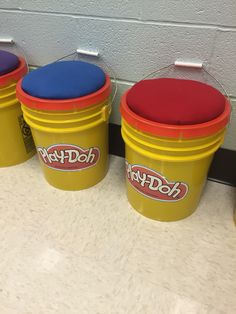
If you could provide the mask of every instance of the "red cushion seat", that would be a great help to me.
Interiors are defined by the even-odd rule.
[[[142,117],[149,120],[161,123],[175,125],[190,125],[202,123],[215,119],[222,114],[225,108],[225,97],[221,92],[211,86],[198,81],[168,78],[157,78],[155,79],[143,80],[135,84],[129,91],[127,95],[127,104],[132,111]]]

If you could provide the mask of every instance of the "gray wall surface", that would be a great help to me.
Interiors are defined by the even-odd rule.
[[[207,68],[224,86],[231,98],[233,108],[236,108],[236,0],[197,0],[145,0],[115,0],[79,0],[75,1],[55,0],[50,1],[44,0],[36,1],[10,0],[0,1],[0,37],[7,37],[11,36],[25,51],[29,64],[39,66],[53,61],[79,48],[86,49],[98,49],[103,59],[110,64],[116,74],[118,85],[118,92],[110,121],[120,125],[119,102],[121,94],[135,82],[154,70],[172,63],[177,59],[190,60],[203,60]],[[236,150],[236,113],[233,109],[231,122],[224,145],[225,148]]]

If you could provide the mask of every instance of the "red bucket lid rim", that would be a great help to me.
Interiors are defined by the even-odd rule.
[[[77,108],[80,109],[88,107],[95,104],[103,101],[110,95],[111,91],[111,82],[110,78],[106,73],[106,81],[104,86],[95,92],[88,95],[77,98],[65,99],[59,100],[61,99],[44,99],[35,97],[28,94],[21,88],[22,78],[17,84],[16,89],[16,93],[17,97],[22,104],[29,108],[42,110],[49,111],[66,111]]]
[[[142,117],[133,112],[129,107],[126,100],[127,95],[128,91],[122,96],[120,108],[121,114],[123,119],[127,122],[133,127],[148,134],[153,135],[166,137],[173,138],[192,138],[208,136],[218,132],[226,126],[229,121],[231,112],[231,107],[229,99],[225,98],[225,108],[222,114],[216,118],[207,122],[191,125],[177,125],[165,124],[149,120]]]

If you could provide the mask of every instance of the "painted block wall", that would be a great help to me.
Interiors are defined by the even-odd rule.
[[[120,124],[119,101],[121,94],[135,82],[154,70],[172,63],[177,59],[199,59],[205,62],[209,71],[221,82],[231,97],[233,108],[232,119],[224,145],[225,148],[236,150],[236,83],[236,0],[230,0],[177,0],[115,0],[73,0],[69,1],[59,0],[42,0],[36,1],[24,0],[0,0],[0,37],[12,36],[23,49],[30,64],[38,66],[51,62],[75,50],[79,47],[83,49],[98,49],[103,59],[112,66],[118,81],[118,91],[111,118],[112,123]]]

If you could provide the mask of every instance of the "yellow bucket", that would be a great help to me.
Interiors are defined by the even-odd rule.
[[[230,104],[226,101],[225,111],[221,116],[209,122],[200,124],[196,126],[182,126],[166,125],[148,120],[144,119],[133,112],[127,104],[127,92],[122,98],[121,103],[122,125],[122,136],[126,145],[126,151],[125,155],[126,163],[126,171],[127,193],[128,200],[134,209],[143,215],[152,219],[163,221],[175,221],[186,217],[192,214],[197,208],[207,175],[208,170],[215,152],[219,147],[223,141],[225,132],[225,127],[228,121],[230,113]],[[175,132],[179,132],[179,137],[174,137]]]
[[[108,122],[111,109],[110,97],[111,87],[110,79],[107,75],[105,85],[95,93],[75,99],[61,100],[50,100],[33,97],[24,92],[19,81],[17,87],[17,97],[21,102],[25,120],[31,128],[43,172],[48,183],[57,188],[64,190],[79,190],[88,188],[96,184],[103,179],[107,172],[108,168]]]
[[[26,74],[27,70],[26,62],[22,59],[20,59],[20,63],[18,68],[13,71],[2,76],[0,76],[0,143],[1,147],[0,154],[0,167],[12,166],[25,161],[32,157],[35,153],[35,148],[33,140],[30,129],[24,120],[23,115],[20,104],[16,98],[16,82],[22,77]]]

